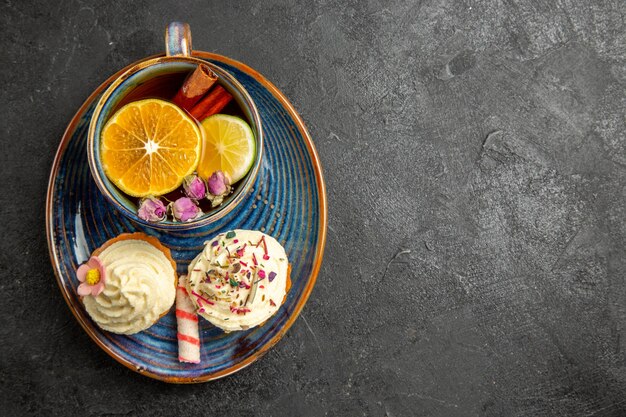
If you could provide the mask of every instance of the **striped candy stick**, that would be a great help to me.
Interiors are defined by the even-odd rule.
[[[200,363],[200,344],[198,322],[198,318],[193,304],[189,297],[185,286],[187,277],[183,275],[179,277],[176,298],[177,333],[179,357],[179,362]]]

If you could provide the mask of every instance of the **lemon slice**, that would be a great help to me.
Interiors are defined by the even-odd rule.
[[[202,150],[202,155],[197,170],[199,175],[204,178],[208,178],[216,171],[220,170],[229,176],[232,184],[243,178],[251,168],[254,162],[256,150],[256,142],[250,126],[243,120],[237,117],[223,114],[217,114],[204,119],[201,123],[205,133]]]
[[[201,129],[195,121],[176,105],[159,99],[146,99],[127,104],[117,111],[106,124],[101,135],[100,159],[106,175],[117,187],[130,196],[141,197],[166,194],[180,186],[184,178],[195,170],[200,158],[202,135]]]

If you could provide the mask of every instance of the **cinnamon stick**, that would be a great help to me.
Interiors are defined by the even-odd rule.
[[[212,115],[219,113],[232,99],[232,95],[221,86],[217,85],[190,110],[190,114],[198,120],[202,120]]]
[[[206,64],[200,64],[187,78],[177,93],[173,100],[173,102],[182,108],[188,111],[192,109],[195,104],[205,95],[217,80],[217,76]]]

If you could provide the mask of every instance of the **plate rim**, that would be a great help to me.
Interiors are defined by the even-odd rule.
[[[132,63],[117,71],[100,84],[87,98],[75,113],[63,134],[54,157],[49,176],[46,197],[46,236],[49,254],[57,284],[68,307],[77,321],[90,338],[105,352],[119,363],[139,374],[164,382],[181,384],[206,382],[227,376],[247,367],[268,352],[285,334],[299,316],[315,285],[323,260],[327,234],[327,201],[326,188],[320,159],[311,137],[302,118],[288,99],[277,87],[256,70],[234,59],[219,54],[194,50],[191,56],[218,61],[236,68],[246,73],[270,91],[292,117],[299,131],[305,140],[308,151],[312,158],[314,172],[318,189],[320,217],[318,230],[319,238],[315,251],[311,273],[300,300],[294,307],[283,327],[265,344],[241,362],[235,364],[224,370],[196,377],[181,377],[161,375],[139,367],[118,355],[98,339],[93,331],[76,311],[74,306],[71,302],[66,288],[62,283],[57,250],[53,240],[53,227],[52,214],[54,195],[54,184],[58,173],[61,157],[81,116],[93,101],[112,81],[129,68],[149,59],[165,56],[161,54],[149,56]]]

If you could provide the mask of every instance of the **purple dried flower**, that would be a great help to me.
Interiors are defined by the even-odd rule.
[[[207,184],[208,186],[208,192],[206,196],[211,203],[211,207],[216,207],[220,205],[223,201],[226,196],[231,192],[230,181],[228,176],[219,170],[214,172],[208,180]]]
[[[195,204],[193,200],[187,197],[181,197],[169,205],[172,215],[175,221],[186,222],[190,221],[198,217],[203,214],[200,208]]]
[[[196,175],[190,175],[185,178],[183,182],[183,186],[186,196],[197,201],[205,197],[206,193],[206,185],[204,180]]]
[[[139,204],[138,215],[142,219],[151,222],[159,222],[165,220],[167,211],[165,205],[158,198],[152,197],[148,197],[141,200]]]
[[[228,178],[222,171],[218,170],[219,171],[214,172],[208,180],[208,189],[210,194],[214,196],[220,196],[230,191],[229,186],[229,182]]]

